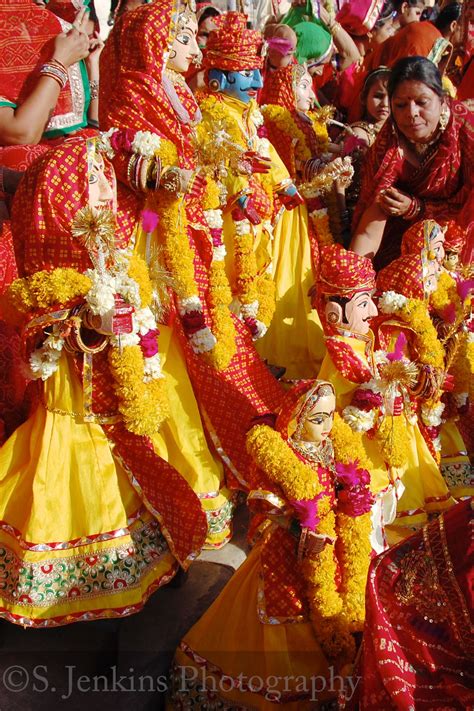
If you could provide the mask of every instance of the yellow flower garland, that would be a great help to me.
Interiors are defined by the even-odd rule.
[[[144,358],[140,346],[125,346],[122,350],[110,346],[108,354],[108,361],[114,380],[114,390],[119,402],[119,410],[123,417],[125,427],[131,432],[141,435],[151,435],[157,432],[169,413],[169,409],[165,378],[160,378],[144,383]],[[58,268],[51,271],[40,271],[29,277],[15,280],[6,292],[4,302],[10,315],[17,325],[35,310],[44,311],[66,306],[78,299],[85,299],[92,284],[90,278],[70,268]],[[138,283],[141,300],[141,307],[148,306],[151,301],[152,287],[145,262],[137,256],[132,256],[129,263],[128,275]]]
[[[403,307],[396,311],[396,315],[415,333],[416,342],[415,347],[418,355],[418,359],[421,363],[432,366],[440,370],[444,369],[444,350],[438,338],[436,330],[430,318],[426,305],[421,299],[409,298]]]
[[[454,305],[456,314],[456,321],[461,320],[464,316],[464,312],[463,305],[457,291],[455,280],[446,272],[442,272],[439,278],[436,290],[430,295],[430,303],[434,310],[438,315],[442,316],[443,312],[447,306]]]
[[[66,306],[72,301],[84,297],[92,286],[91,279],[71,268],[58,268],[51,271],[44,270],[37,272],[31,276],[17,279],[10,285],[2,298],[2,314],[5,320],[18,326],[31,310],[44,310]]]
[[[360,630],[364,619],[364,595],[371,550],[369,538],[371,529],[370,514],[365,514],[354,519],[346,515],[331,510],[328,496],[318,506],[319,523],[316,532],[340,539],[336,550],[341,567],[342,582],[339,592],[336,587],[336,560],[333,547],[329,544],[317,556],[307,556],[302,563],[302,573],[306,581],[310,615],[316,637],[329,662],[336,663],[339,669],[352,662],[355,655],[355,643],[350,631]],[[250,430],[247,436],[247,450],[255,463],[273,481],[278,484],[290,500],[309,500],[323,490],[313,468],[301,461],[277,432],[266,425],[257,425]],[[368,462],[362,444],[360,435],[356,433],[336,414],[331,438],[335,448],[336,458],[345,463],[353,462],[356,457],[359,461],[359,466],[365,467]]]
[[[330,225],[328,212],[327,208],[321,208],[311,212],[309,216],[313,225],[317,241],[320,247],[333,244],[335,240],[332,233]]]
[[[150,436],[156,433],[169,415],[169,405],[165,378],[154,379],[146,383],[143,379],[144,365],[144,356],[139,345],[134,346],[127,346],[122,349],[116,348],[110,348],[108,352],[108,363],[114,379],[114,390],[119,402],[119,410],[123,417],[124,425],[128,431],[138,435]]]
[[[294,147],[295,155],[295,159],[305,162],[312,157],[311,152],[307,146],[306,142],[306,138],[303,132],[299,127],[288,109],[278,105],[270,104],[260,107],[266,123],[274,123],[277,130],[286,135],[291,139],[296,139],[296,143]]]

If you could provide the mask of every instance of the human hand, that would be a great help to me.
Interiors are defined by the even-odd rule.
[[[67,68],[88,56],[89,50],[89,40],[86,34],[73,28],[67,33],[62,33],[56,36],[54,43],[54,50],[52,58],[64,65]]]
[[[89,20],[89,9],[87,6],[83,6],[77,13],[72,24],[73,28],[87,35],[87,24]]]
[[[409,210],[412,202],[412,198],[392,186],[382,191],[379,194],[377,202],[381,208],[387,215],[395,217],[403,217]]]
[[[92,73],[96,71],[98,77],[99,62],[101,54],[105,44],[100,37],[99,32],[95,31],[91,39],[89,37],[89,54],[86,60],[86,66],[88,70],[89,79],[96,78],[91,76],[91,69]]]

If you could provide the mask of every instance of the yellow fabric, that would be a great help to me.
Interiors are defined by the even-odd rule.
[[[312,259],[308,228],[308,214],[306,205],[302,205],[291,211],[284,210],[274,229],[272,244],[272,271],[276,289],[276,310],[271,324],[265,336],[255,343],[259,354],[270,363],[286,368],[285,378],[314,378],[320,367],[325,353],[324,337],[320,320],[316,310],[312,309],[308,292],[315,280],[312,267]]]
[[[44,383],[44,405],[40,404],[31,417],[15,431],[0,450],[0,520],[7,524],[0,529],[1,550],[10,583],[19,575],[22,567],[34,566],[40,579],[45,577],[37,571],[40,563],[56,564],[63,559],[68,566],[57,574],[64,593],[63,599],[40,605],[16,604],[0,589],[0,605],[10,613],[25,616],[31,622],[88,611],[100,610],[99,617],[131,613],[120,612],[120,608],[141,604],[155,587],[172,577],[178,566],[166,544],[153,517],[146,511],[120,463],[115,460],[103,429],[96,423],[84,423],[71,413],[83,413],[82,387],[71,359],[63,352],[58,370]],[[120,550],[127,551],[134,560],[142,554],[136,548],[133,536],[148,527],[161,541],[154,564],[144,566],[142,577],[129,586],[96,590],[68,599],[68,595],[74,587],[74,573],[79,559],[107,554],[120,556]],[[62,543],[65,550],[33,550],[32,546],[53,544]],[[101,534],[109,540],[92,541]]]
[[[207,517],[209,529],[206,539],[206,547],[216,548],[224,545],[231,537],[232,493],[225,487],[223,466],[218,458],[210,449],[205,436],[198,406],[187,370],[186,363],[178,338],[171,327],[159,324],[160,333],[158,343],[163,372],[166,378],[170,408],[170,415],[156,435],[152,439],[156,453],[174,467],[185,479],[199,497]],[[147,235],[140,228],[137,232],[136,252],[145,259]]]
[[[282,624],[263,624],[258,617],[260,561],[260,547],[256,546],[209,609],[185,636],[183,642],[211,664],[218,665],[223,674],[237,680],[240,674],[248,680],[252,677],[266,681],[263,694],[236,691],[222,692],[218,686],[218,695],[228,703],[234,703],[236,707],[272,711],[276,708],[288,711],[308,711],[315,708],[315,699],[322,702],[335,695],[327,691],[317,693],[313,701],[301,699],[291,702],[276,704],[265,698],[265,691],[275,690],[295,692],[305,684],[311,693],[311,677],[329,676],[328,664],[316,640],[311,623],[307,621]],[[197,672],[196,663],[179,648],[174,659],[176,663],[187,667],[188,674],[193,669]],[[204,678],[213,676],[206,664]],[[280,678],[277,685],[272,677]],[[197,681],[203,677],[198,674]],[[229,681],[224,687],[231,685]]]
[[[397,469],[392,472],[393,479],[401,478],[405,490],[397,504],[397,518],[393,526],[418,525],[427,522],[428,513],[445,510],[455,502],[450,496],[442,475],[417,425],[413,425],[406,421],[408,448],[406,466],[402,469]],[[336,390],[337,408],[340,413],[351,401],[354,392],[358,386],[342,376],[336,368],[328,353],[323,362],[318,378],[331,381]],[[364,436],[363,442],[366,453],[373,464],[370,471],[371,477],[371,488],[374,493],[381,491],[389,485],[388,474],[376,441]],[[368,361],[365,355],[365,342],[355,338],[341,338],[350,345],[361,360],[367,365]],[[407,511],[408,515],[398,515]]]

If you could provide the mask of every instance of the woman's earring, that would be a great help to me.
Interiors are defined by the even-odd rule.
[[[439,124],[439,129],[443,132],[446,128],[450,118],[450,110],[448,106],[444,106],[441,111],[440,115]]]
[[[211,79],[209,82],[209,88],[212,92],[216,92],[219,91],[220,87],[220,82],[216,79]]]

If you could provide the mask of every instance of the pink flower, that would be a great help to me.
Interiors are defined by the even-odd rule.
[[[404,357],[404,350],[407,343],[407,339],[404,333],[400,331],[400,333],[395,344],[393,352],[387,353],[387,359],[390,361],[401,361]]]
[[[462,280],[464,281],[457,282],[457,287],[458,295],[463,302],[467,297],[474,289],[474,279]]]
[[[158,225],[159,218],[157,214],[151,210],[146,209],[141,212],[141,221],[143,230],[148,233],[152,233]]]
[[[113,150],[117,152],[121,150],[131,152],[132,144],[135,135],[135,131],[131,129],[125,129],[123,130],[115,131],[110,138],[110,143]]]
[[[380,393],[376,393],[368,389],[359,389],[355,391],[351,404],[351,405],[355,406],[366,411],[373,409],[377,407],[381,407],[383,401],[382,397]]]
[[[158,344],[157,340],[159,333],[159,329],[151,329],[145,334],[140,336],[140,346],[142,351],[145,358],[150,358],[158,353]]]
[[[210,231],[212,239],[213,245],[214,247],[218,247],[222,245],[222,229],[220,228],[212,228]]]
[[[451,303],[447,305],[443,311],[443,318],[446,323],[448,323],[452,324],[455,322],[456,318],[456,309],[454,304]]]
[[[336,469],[338,481],[342,486],[347,487],[353,487],[359,484],[360,479],[357,467],[358,462],[357,461],[345,465],[341,463],[336,463]]]
[[[250,317],[246,317],[244,320],[245,325],[248,327],[252,336],[257,336],[258,334],[258,327],[256,319]]]
[[[358,467],[358,462],[356,461],[345,465],[341,463],[336,464],[337,482],[340,488],[337,493],[338,505],[339,510],[349,516],[354,517],[362,515],[368,512],[373,504],[374,498],[368,487],[370,483],[370,476],[367,470]]]
[[[185,330],[188,335],[191,335],[206,327],[204,316],[202,312],[197,310],[194,310],[187,313],[182,316],[182,323]]]
[[[368,148],[367,143],[360,138],[354,135],[355,136],[350,136],[345,139],[343,146],[343,150],[342,155],[347,156],[358,150]]]
[[[302,528],[308,528],[314,531],[320,520],[317,514],[317,498],[310,500],[304,500],[292,501],[291,503],[296,516]]]

